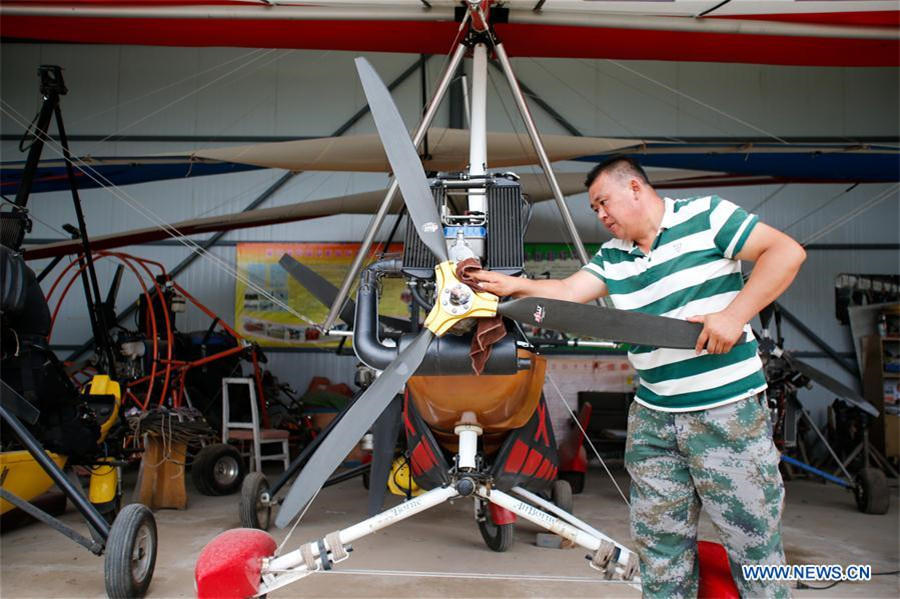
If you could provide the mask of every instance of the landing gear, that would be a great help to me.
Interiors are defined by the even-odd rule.
[[[141,504],[130,504],[121,510],[113,522],[107,542],[104,568],[106,592],[111,599],[124,599],[143,596],[148,588],[154,571],[157,549],[157,531],[154,518],[150,509]]]
[[[630,550],[562,509],[572,505],[571,486],[565,481],[556,481],[550,492],[555,505],[543,498],[520,487],[512,487],[511,492],[527,500],[521,500],[499,489],[476,460],[477,423],[465,423],[457,426],[459,453],[448,475],[449,482],[412,498],[401,504],[347,528],[332,532],[284,555],[274,555],[275,541],[268,535],[257,531],[239,530],[223,533],[204,548],[198,560],[196,577],[198,596],[212,596],[233,582],[232,572],[241,572],[240,580],[250,586],[234,596],[257,596],[264,595],[319,570],[329,570],[350,557],[351,544],[356,540],[451,500],[474,499],[475,515],[484,541],[493,551],[505,551],[512,545],[514,532],[512,523],[517,516],[560,536],[570,544],[587,550],[591,567],[601,571],[604,577],[638,582],[637,556]],[[245,510],[256,509],[255,513],[246,513],[249,519],[262,517],[259,503],[251,504],[250,499],[262,497],[265,480],[252,475],[247,480],[242,507],[242,524]],[[247,542],[236,543],[235,539],[248,536]],[[249,563],[255,570],[247,570]],[[231,556],[223,561],[222,555]]]
[[[880,515],[887,514],[889,507],[889,494],[886,477],[881,469],[871,468],[864,468],[856,474],[855,485],[853,489],[858,509],[863,513]]]
[[[498,552],[504,552],[511,548],[515,537],[515,532],[514,523],[496,524],[493,520],[491,513],[489,502],[482,500],[476,500],[476,518],[479,530],[487,546],[492,550]]]
[[[551,499],[552,503],[564,511],[569,513],[573,513],[573,490],[569,482],[565,480],[556,480],[553,485],[551,495]]]
[[[583,492],[585,481],[585,473],[577,471],[560,471],[559,475],[560,479],[567,481],[570,485],[573,494],[579,494]]]
[[[271,515],[271,505],[269,501],[269,487],[265,476],[259,472],[253,472],[246,476],[242,484],[239,510],[241,526],[245,528],[251,528],[263,530],[269,530]]]
[[[191,471],[192,481],[199,492],[204,495],[211,496],[229,495],[237,491],[240,487],[244,477],[245,469],[242,457],[237,449],[230,445],[220,443],[204,447],[196,456]]]

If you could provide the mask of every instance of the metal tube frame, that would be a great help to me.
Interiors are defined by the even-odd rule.
[[[487,46],[483,41],[474,45],[472,58],[473,68],[471,103],[471,118],[469,158],[469,177],[483,176],[487,168]],[[470,189],[468,195],[469,212],[485,213],[485,189]]]
[[[431,508],[459,495],[455,487],[449,486],[435,489],[345,529],[338,531],[340,543],[345,545]],[[309,571],[300,548],[282,556],[273,558],[263,565],[262,580],[258,594],[263,595],[306,576],[323,567],[323,562],[320,547],[325,547],[327,562],[333,562],[334,548],[329,546],[328,540],[316,540],[307,544],[315,560],[316,570]]]
[[[551,515],[540,509],[493,488],[477,473],[456,474],[456,479],[453,483],[434,489],[363,521],[302,545],[297,549],[281,556],[272,556],[263,560],[257,596],[261,596],[320,570],[330,570],[333,564],[349,558],[350,543],[450,500],[463,496],[496,504],[592,552],[591,567],[605,572],[607,579],[617,575],[620,579],[639,584],[640,578],[636,574],[638,559],[635,553],[568,513],[519,487],[512,490],[557,515]],[[456,428],[461,451],[455,462],[462,463],[465,453],[463,440],[466,435],[478,437],[477,425],[461,425]],[[470,446],[469,454],[475,450]]]
[[[565,199],[552,168],[533,119],[502,43],[498,42],[494,45],[494,49],[529,135],[551,189],[567,230],[573,242],[577,256],[582,265],[587,264],[589,259],[570,213],[565,203]]]
[[[14,434],[19,438],[30,454],[53,481],[75,505],[90,526],[92,535],[97,534],[104,544],[109,537],[110,526],[95,507],[75,488],[62,471],[44,451],[43,447],[21,422],[0,403],[0,416],[11,428]]]

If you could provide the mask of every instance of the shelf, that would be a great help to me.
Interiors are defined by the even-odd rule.
[[[884,378],[900,378],[900,373],[890,372],[884,372],[883,375]]]
[[[891,342],[896,342],[900,341],[900,336],[886,336],[881,338],[884,343],[886,341]]]

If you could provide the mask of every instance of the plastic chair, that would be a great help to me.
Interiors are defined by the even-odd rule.
[[[222,378],[223,411],[222,418],[223,425],[222,438],[224,443],[228,444],[229,440],[252,441],[251,465],[255,467],[255,471],[261,471],[261,461],[266,460],[273,460],[282,461],[285,471],[289,467],[290,461],[288,442],[289,432],[281,429],[260,428],[259,412],[254,381],[250,378]],[[246,386],[247,390],[246,394],[242,391],[234,395],[249,398],[251,421],[241,420],[231,420],[231,396],[229,392],[229,386],[238,385]],[[262,455],[261,446],[266,443],[281,443],[281,453],[274,455]]]

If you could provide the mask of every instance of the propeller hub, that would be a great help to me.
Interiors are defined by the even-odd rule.
[[[458,279],[456,275],[456,263],[450,259],[438,264],[435,268],[437,292],[435,305],[425,321],[425,326],[438,336],[442,336],[462,320],[469,318],[489,318],[495,316],[497,312],[498,298],[492,294],[474,291]]]
[[[466,310],[471,306],[472,293],[466,285],[458,284],[451,287],[445,288],[442,292],[442,304],[446,306],[457,307]]]

